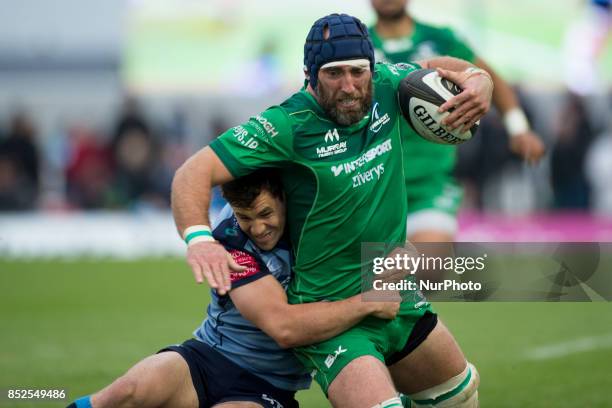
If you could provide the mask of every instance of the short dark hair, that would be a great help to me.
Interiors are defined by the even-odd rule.
[[[221,186],[223,196],[229,203],[232,207],[246,208],[250,208],[254,201],[263,190],[267,191],[274,197],[283,200],[283,191],[280,176],[277,170],[268,168],[263,168],[255,171],[247,175],[226,183]]]

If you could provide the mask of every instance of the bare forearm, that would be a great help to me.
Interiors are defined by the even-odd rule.
[[[494,85],[493,97],[492,100],[493,104],[502,115],[514,108],[519,106],[515,93],[508,83],[504,80],[487,64],[482,59],[477,59],[475,64],[479,67],[487,71],[491,75]]]
[[[544,143],[538,135],[531,128],[527,117],[521,108],[517,97],[514,91],[508,83],[504,80],[485,62],[481,59],[477,57],[476,62],[477,66],[487,71],[491,75],[494,85],[494,91],[492,95],[492,102],[499,112],[505,129],[510,137],[509,142],[510,150],[520,156],[529,163],[535,164],[542,158],[546,150]]]
[[[469,68],[474,66],[474,65],[464,60],[458,59],[457,58],[444,56],[445,57],[437,57],[418,62],[423,68],[428,69],[433,69],[440,68],[452,71],[464,71]]]
[[[362,302],[360,294],[344,300],[333,302],[321,302],[292,305],[287,306],[285,313],[282,313],[281,321],[277,321],[277,324],[283,327],[281,339],[276,339],[282,347],[296,347],[320,342],[338,335],[358,323],[366,316],[373,312],[374,302]]]
[[[177,228],[180,235],[188,227],[194,225],[210,225],[208,213],[212,186],[230,181],[232,177],[213,151],[208,146],[195,154],[178,169],[173,180],[171,198],[173,214]]]
[[[208,212],[210,199],[211,181],[211,175],[209,169],[199,167],[190,159],[178,169],[173,179],[171,199],[172,210],[177,229],[180,235],[188,227],[192,225],[210,225],[209,221]]]
[[[362,295],[356,295],[348,299],[332,302],[320,302],[291,305],[287,301],[287,295],[284,289],[271,274],[246,285],[239,286],[228,293],[230,297],[242,315],[271,337],[283,348],[288,348],[317,343],[335,336],[345,331],[356,324],[368,315],[383,319],[393,319],[399,309],[401,297],[388,300],[366,301],[362,299]]]

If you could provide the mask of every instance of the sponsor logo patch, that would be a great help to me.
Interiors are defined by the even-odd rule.
[[[339,141],[339,134],[337,129],[335,128],[332,130],[328,130],[325,135],[324,139],[326,143],[333,143],[334,141],[337,142]]]
[[[249,132],[242,126],[240,125],[233,128],[233,137],[242,145],[246,147],[254,150],[258,147],[259,143],[255,138],[255,137],[250,135]]]
[[[246,266],[248,268],[245,270],[240,272],[234,271],[230,271],[230,277],[231,283],[236,282],[254,275],[260,272],[260,268],[259,264],[255,258],[250,254],[246,252],[234,249],[229,251],[230,254],[236,263],[242,266]]]
[[[386,113],[381,117],[378,112],[378,107],[379,105],[377,101],[374,106],[372,112],[372,116],[373,122],[371,126],[370,125],[370,130],[375,133],[378,133],[381,129],[383,125],[387,124],[390,120],[388,113]]]
[[[322,158],[334,155],[343,153],[347,151],[347,143],[348,142],[344,141],[330,146],[317,147],[316,151],[319,158]]]
[[[370,182],[373,181],[378,181],[382,176],[384,172],[384,166],[382,163],[371,169],[361,173],[359,173],[352,177],[353,184],[353,188],[355,188]]]
[[[337,165],[332,166],[331,170],[335,177],[338,177],[343,172],[347,174],[347,175],[352,173],[359,169],[371,161],[391,151],[392,149],[391,139],[388,139],[365,152],[363,155],[354,160]]]
[[[345,153],[348,149],[347,145],[347,141],[339,141],[340,137],[337,129],[335,128],[327,131],[324,137],[325,143],[335,143],[331,145],[320,146],[316,148],[316,153],[319,158],[323,158],[339,154]]]
[[[268,135],[273,138],[274,137],[278,135],[278,132],[271,122],[270,122],[265,118],[259,115],[255,117],[255,120],[261,124]]]
[[[329,354],[326,359],[325,361],[325,365],[326,365],[328,369],[333,365],[339,355],[347,351],[349,351],[340,345],[337,350],[333,354]]]

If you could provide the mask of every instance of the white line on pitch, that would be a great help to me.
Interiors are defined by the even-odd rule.
[[[612,334],[605,335],[580,338],[575,340],[538,347],[529,350],[525,355],[528,360],[544,360],[562,357],[570,355],[599,349],[612,348]]]

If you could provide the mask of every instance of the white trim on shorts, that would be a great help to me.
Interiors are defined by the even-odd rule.
[[[425,209],[412,213],[407,216],[407,223],[406,232],[408,237],[418,232],[429,231],[443,232],[454,236],[458,229],[457,217],[446,212],[434,209]]]

